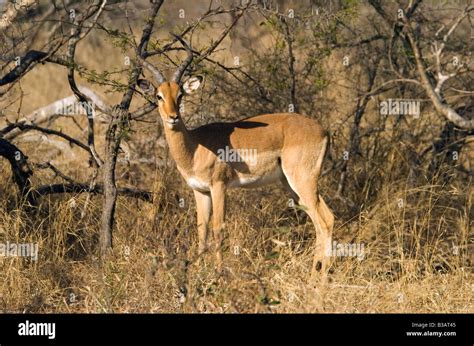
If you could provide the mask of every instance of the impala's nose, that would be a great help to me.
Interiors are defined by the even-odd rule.
[[[176,115],[170,115],[166,121],[169,126],[172,127],[178,124],[179,122],[179,117]]]

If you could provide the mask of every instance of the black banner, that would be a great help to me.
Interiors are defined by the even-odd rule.
[[[192,315],[178,314],[174,315],[166,314],[52,314],[36,315],[14,314],[12,315],[0,315],[0,345],[31,344],[37,345],[110,344],[127,344],[131,345],[150,344],[271,344],[354,345],[365,345],[369,344],[386,345],[410,344],[415,345],[473,345],[474,339],[473,327],[474,315],[420,314],[405,315],[395,314],[369,314],[359,315],[337,314],[293,315],[244,315],[232,314],[224,315],[210,314]]]

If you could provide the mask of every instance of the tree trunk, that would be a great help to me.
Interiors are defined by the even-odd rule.
[[[104,189],[104,199],[101,220],[101,228],[99,240],[100,248],[100,255],[102,260],[105,257],[112,246],[112,234],[114,222],[117,196],[117,192],[115,172],[117,156],[120,143],[120,134],[123,129],[117,129],[118,125],[116,124],[122,124],[121,119],[126,112],[117,107],[113,113],[113,117],[109,124],[106,135],[105,161],[102,167],[102,173]]]
[[[30,205],[35,205],[35,199],[31,191],[31,186],[30,177],[33,173],[28,163],[28,159],[19,148],[12,144],[8,141],[0,137],[0,157],[6,158],[10,163],[13,177],[14,181],[18,187],[20,194],[21,198],[26,198]]]
[[[117,191],[115,179],[115,170],[116,160],[110,150],[113,143],[108,143],[107,148],[108,148],[106,153],[105,162],[102,169],[104,189],[104,200],[101,221],[101,229],[99,243],[100,241],[100,252],[101,258],[105,257],[108,251],[112,246],[112,234],[116,204],[117,195]]]

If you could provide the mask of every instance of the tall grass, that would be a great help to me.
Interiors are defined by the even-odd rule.
[[[472,255],[472,191],[460,189],[453,185],[434,184],[408,188],[403,181],[383,186],[376,200],[355,218],[348,220],[337,219],[334,240],[340,243],[364,243],[363,259],[352,257],[334,257],[326,291],[308,281],[314,238],[313,226],[300,211],[288,207],[288,196],[278,187],[249,191],[235,191],[230,194],[225,246],[225,275],[216,277],[213,253],[207,253],[200,263],[196,258],[197,246],[195,209],[191,191],[181,184],[180,178],[170,170],[155,172],[153,189],[157,197],[152,205],[123,198],[119,198],[113,253],[103,267],[99,266],[96,250],[101,197],[93,196],[86,205],[86,195],[45,197],[34,215],[27,215],[9,199],[15,194],[14,187],[3,189],[0,213],[0,242],[39,243],[39,258],[37,262],[20,258],[0,257],[0,305],[5,312],[287,312],[473,312]],[[3,168],[4,178],[8,172]]]

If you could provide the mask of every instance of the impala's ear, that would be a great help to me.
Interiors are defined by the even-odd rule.
[[[193,76],[186,80],[183,85],[183,89],[187,95],[192,93],[199,88],[203,79],[203,77],[201,76]]]
[[[147,80],[143,79],[139,79],[137,82],[138,87],[147,95],[153,95],[156,93],[156,89],[153,85],[152,83],[151,83]]]

